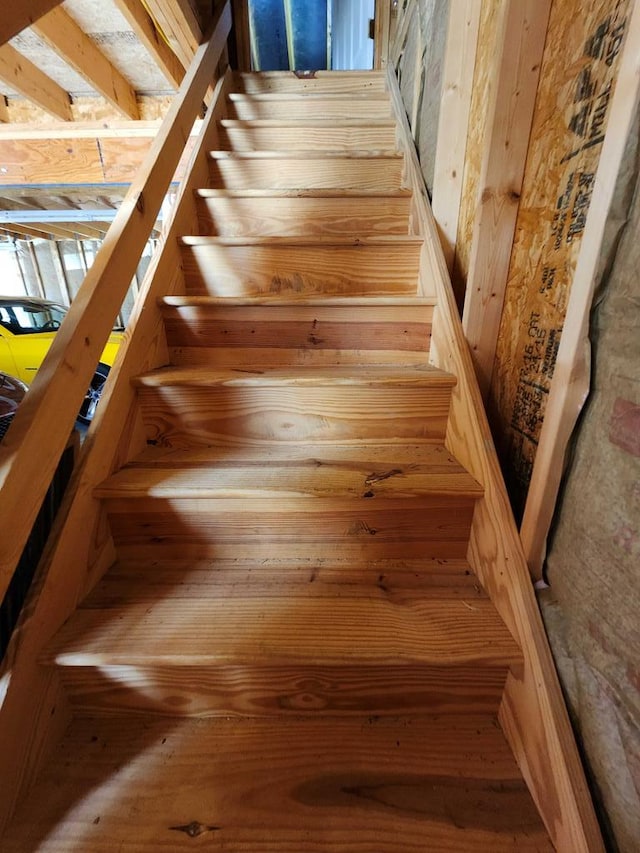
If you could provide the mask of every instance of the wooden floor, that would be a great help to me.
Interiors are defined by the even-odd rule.
[[[233,719],[198,720],[93,718],[77,719],[26,807],[20,812],[2,848],[7,853],[107,853],[146,850],[152,851],[224,850],[251,853],[410,853],[551,851],[551,847],[503,737],[492,717],[472,716],[448,718],[299,719],[288,721]]]
[[[471,524],[483,489],[444,447],[456,377],[428,364],[438,305],[417,296],[422,240],[411,232],[412,208],[382,75],[336,75],[310,81],[287,74],[237,78],[241,90],[228,99],[208,162],[210,185],[197,188],[194,203],[201,233],[179,235],[185,289],[153,305],[163,323],[169,364],[134,376],[136,417],[148,446],[101,483],[91,497],[101,501],[118,558],[49,644],[38,662],[57,673],[75,716],[69,731],[2,841],[2,851],[141,851],[221,850],[251,853],[400,853],[549,851],[550,841],[497,722],[507,678],[521,674],[523,654],[467,562]]]

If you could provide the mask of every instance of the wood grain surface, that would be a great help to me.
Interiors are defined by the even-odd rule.
[[[425,853],[475,850],[490,853],[540,853],[552,850],[507,745],[491,716],[407,719],[299,720],[285,726],[273,721],[131,720],[79,719],[33,794],[40,806],[36,812],[27,805],[4,843],[7,853],[36,849],[49,853],[111,853],[114,849],[184,851],[208,845],[265,853],[371,853]],[[117,804],[127,802],[124,812]]]
[[[296,294],[304,296],[314,293],[353,295],[389,294],[416,295],[421,239],[405,237],[341,240],[329,237],[330,242],[294,242],[258,241],[233,244],[228,238],[210,238],[182,244],[183,264],[187,293],[217,296],[245,296],[261,294],[279,294],[289,297]]]
[[[395,122],[387,120],[354,119],[330,120],[318,117],[294,120],[289,117],[280,120],[272,119],[249,121],[222,119],[218,125],[218,147],[222,150],[242,151],[261,150],[280,150],[284,151],[301,150],[321,150],[334,151],[367,150],[389,153],[397,151]]]

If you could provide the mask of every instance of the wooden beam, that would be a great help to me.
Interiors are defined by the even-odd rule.
[[[178,88],[182,81],[185,71],[181,64],[162,36],[158,31],[153,20],[146,10],[141,0],[115,0],[117,6],[131,27],[154,60],[161,71],[172,86]]]
[[[556,504],[568,443],[589,392],[591,375],[590,360],[589,319],[609,214],[618,175],[640,97],[640,0],[636,0],[630,21],[601,154],[572,286],[539,443],[536,455],[520,533],[530,571],[535,580],[541,579],[547,539]]]
[[[201,28],[194,11],[188,0],[145,0],[147,7],[157,26],[184,67],[188,67],[203,36]]]
[[[32,241],[29,244],[29,252],[39,294],[40,298],[45,299],[47,298],[43,280],[41,273],[40,266],[36,251]]]
[[[139,113],[134,90],[124,77],[98,48],[91,38],[84,33],[80,27],[60,6],[41,18],[33,26],[34,31],[73,68],[82,76],[122,114],[131,119],[139,119]]]
[[[13,185],[73,183],[130,183],[152,144],[152,138],[104,140],[98,138],[78,139],[18,140],[0,139],[0,160],[3,165],[2,179],[4,183]]]
[[[59,224],[54,225],[49,223],[30,223],[27,225],[17,222],[9,222],[0,224],[0,229],[9,234],[20,234],[24,235],[25,239],[58,240],[74,239],[74,233],[63,226]]]
[[[7,106],[7,101],[4,95],[0,94],[0,123],[9,123],[10,119]]]
[[[3,80],[29,100],[34,102],[48,113],[65,121],[70,121],[72,117],[70,98],[67,92],[24,57],[8,43],[0,47],[0,80]]]
[[[489,111],[490,118],[480,179],[463,316],[463,328],[469,343],[481,391],[485,400],[489,390],[508,275],[513,241],[542,58],[552,0],[502,0],[499,45],[490,85],[492,94]]]
[[[556,850],[586,853],[603,853],[604,849],[541,618],[530,581],[522,548],[509,504],[469,352],[463,333],[431,209],[395,74],[388,69],[389,88],[400,128],[400,140],[407,162],[407,185],[412,189],[416,205],[416,218],[421,220],[425,239],[424,261],[420,271],[420,288],[422,295],[435,286],[438,307],[434,315],[430,360],[434,365],[457,376],[457,384],[452,396],[445,446],[484,488],[484,496],[477,501],[471,532],[468,561],[523,651],[523,670],[508,677],[500,713],[501,724]]]
[[[251,72],[251,54],[249,22],[248,0],[232,0],[233,20],[233,28],[235,37],[236,57],[236,70],[243,72]]]
[[[4,2],[0,19],[0,46],[6,43],[12,38],[23,30],[30,26],[43,15],[60,4],[63,0],[29,0],[29,2]]]
[[[481,4],[474,0],[459,0],[450,4],[449,16],[442,85],[432,196],[432,208],[439,230],[442,247],[449,271],[453,271],[459,216],[462,194],[471,101],[480,19]]]
[[[0,141],[40,141],[64,139],[69,140],[94,139],[111,139],[122,140],[125,145],[129,139],[154,139],[161,126],[161,120],[141,121],[114,121],[104,122],[100,121],[48,122],[45,126],[26,123],[12,123],[10,127],[0,127]],[[190,135],[194,137],[198,135],[201,127],[201,120],[196,120]]]
[[[377,70],[385,69],[389,58],[391,14],[391,0],[375,0],[374,21],[374,53],[373,68]]]

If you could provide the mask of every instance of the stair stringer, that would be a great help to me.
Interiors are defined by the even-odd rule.
[[[420,271],[420,293],[436,299],[430,355],[430,363],[458,377],[452,396],[445,446],[484,488],[484,495],[476,504],[467,559],[525,655],[522,671],[509,673],[499,716],[505,734],[557,851],[604,851],[601,835],[535,596],[522,547],[509,502],[470,355],[460,321],[449,276],[395,73],[390,65],[387,78],[398,126],[400,145],[405,154],[405,180],[413,192],[411,221],[413,232],[424,239]]]
[[[198,224],[195,190],[209,183],[208,152],[217,145],[217,122],[227,116],[226,95],[232,84],[233,75],[229,69],[215,87],[161,244],[149,267],[124,342],[110,374],[110,380],[84,446],[19,623],[6,654],[0,674],[0,751],[3,757],[0,781],[0,834],[10,819],[17,802],[28,790],[53,747],[57,744],[71,717],[66,698],[55,670],[37,665],[42,649],[113,562],[116,555],[103,503],[93,498],[94,487],[146,447],[146,437],[137,396],[129,380],[143,369],[152,369],[170,363],[159,299],[164,296],[185,294],[178,237],[182,234],[197,232]]]

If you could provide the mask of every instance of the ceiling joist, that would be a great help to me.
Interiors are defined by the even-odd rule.
[[[180,85],[184,76],[185,70],[156,27],[153,20],[144,7],[141,0],[114,0],[117,6],[131,27],[154,60],[171,85],[177,89]]]
[[[5,44],[0,47],[0,80],[4,80],[10,87],[16,90],[29,100],[35,103],[48,113],[65,121],[72,121],[72,114],[69,94],[10,45]]]
[[[188,0],[145,0],[146,6],[185,69],[189,67],[197,48],[202,40],[202,29],[194,11]]]
[[[0,45],[5,44],[12,38],[26,28],[30,26],[43,15],[60,4],[61,0],[29,0],[29,2],[23,2],[3,3],[2,14],[0,18]]]
[[[35,32],[71,66],[82,76],[121,113],[131,119],[139,119],[139,113],[134,90],[125,78],[112,64],[91,39],[62,8],[55,8],[32,25]]]

